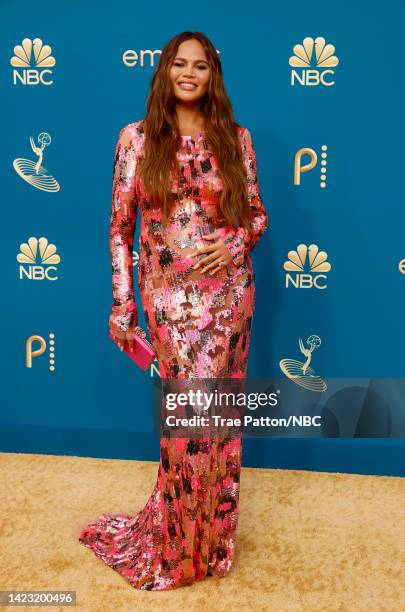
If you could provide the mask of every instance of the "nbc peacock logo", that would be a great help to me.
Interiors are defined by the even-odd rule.
[[[42,84],[48,86],[52,85],[54,81],[52,79],[53,71],[50,69],[55,66],[56,61],[52,54],[52,48],[48,45],[44,45],[42,40],[38,38],[33,39],[25,38],[22,43],[14,47],[14,56],[10,59],[10,63],[13,68],[13,84],[30,85],[30,86]]]
[[[16,158],[13,162],[13,166],[18,175],[25,181],[34,187],[41,190],[49,192],[56,192],[60,190],[60,186],[58,182],[42,164],[44,152],[45,148],[51,144],[51,137],[47,132],[43,132],[38,135],[38,139],[39,146],[35,144],[33,139],[30,135],[30,143],[32,151],[37,155],[38,159],[35,161],[23,158]]]
[[[294,55],[289,58],[289,65],[293,68],[291,72],[291,85],[297,84],[304,86],[316,86],[318,85],[331,86],[335,84],[334,77],[334,68],[339,64],[339,60],[335,53],[335,49],[334,45],[326,43],[325,38],[321,37],[314,39],[310,37],[306,37],[302,44],[298,44],[293,47]]]
[[[34,237],[30,237],[26,243],[20,244],[20,251],[15,259],[20,263],[19,270],[19,279],[38,280],[47,280],[54,281],[58,279],[56,266],[60,263],[61,259],[54,244],[50,243],[47,238],[43,237],[38,239]]]
[[[311,391],[322,392],[326,390],[327,386],[325,382],[315,371],[310,365],[314,350],[319,348],[321,344],[321,338],[316,335],[312,335],[307,338],[305,347],[301,338],[299,338],[299,347],[301,352],[306,358],[305,362],[300,361],[293,359],[285,358],[280,360],[279,365],[284,374],[292,381],[296,384]]]
[[[324,251],[320,251],[316,244],[311,244],[309,247],[304,244],[299,244],[296,250],[293,250],[288,253],[288,260],[284,262],[283,267],[286,272],[286,288],[292,287],[302,289],[307,289],[312,288],[323,289],[327,288],[326,280],[327,278],[326,274],[331,270],[331,265],[327,260],[329,255]]]

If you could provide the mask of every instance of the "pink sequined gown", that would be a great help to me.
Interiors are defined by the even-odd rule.
[[[138,321],[133,284],[133,245],[137,211],[141,210],[138,275],[140,294],[150,339],[156,351],[160,375],[166,378],[246,378],[252,318],[255,306],[255,285],[250,252],[268,226],[268,218],[261,197],[257,178],[256,157],[249,130],[238,126],[247,178],[248,199],[253,213],[253,236],[249,237],[243,228],[233,229],[220,218],[218,205],[221,191],[221,181],[217,171],[217,164],[203,131],[197,137],[183,136],[177,155],[180,173],[172,188],[176,200],[167,227],[160,226],[160,210],[152,207],[135,172],[144,144],[144,119],[124,126],[120,133],[115,151],[110,238],[113,274],[113,306],[109,322],[110,330],[118,337],[127,338]],[[242,443],[240,437],[220,439],[160,438],[160,462],[155,486],[144,508],[133,515],[105,513],[81,532],[79,540],[138,589],[169,590],[201,580],[207,576],[222,577],[230,570],[234,556],[238,515]],[[209,242],[201,237],[219,228],[232,256],[232,264],[213,275],[192,268],[197,259],[189,255]]]

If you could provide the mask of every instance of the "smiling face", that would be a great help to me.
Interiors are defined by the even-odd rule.
[[[194,39],[189,39],[180,44],[175,57],[170,68],[169,74],[172,84],[175,96],[182,102],[187,104],[194,103],[204,96],[208,88],[211,72],[207,57],[204,48],[198,40]]]

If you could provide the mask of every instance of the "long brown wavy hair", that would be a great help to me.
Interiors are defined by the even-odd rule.
[[[250,209],[247,195],[246,176],[241,147],[237,132],[238,125],[234,119],[232,106],[224,87],[222,67],[217,51],[207,36],[200,32],[184,31],[171,39],[163,48],[158,65],[152,79],[146,105],[147,112],[144,123],[145,137],[144,154],[138,166],[138,172],[152,205],[161,206],[162,221],[166,223],[172,200],[170,185],[172,173],[179,171],[176,153],[181,141],[175,113],[176,99],[169,73],[173,61],[176,56],[179,45],[186,40],[197,39],[204,48],[211,70],[208,90],[201,100],[201,110],[204,117],[204,129],[217,162],[219,174],[223,184],[220,202],[221,213],[230,226],[234,227],[243,226],[250,232]]]

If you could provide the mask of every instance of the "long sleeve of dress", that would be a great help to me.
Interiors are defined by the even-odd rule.
[[[112,271],[112,285],[113,303],[109,323],[111,333],[121,339],[131,339],[134,335],[133,328],[138,324],[138,312],[134,296],[133,277],[133,252],[134,236],[138,206],[135,187],[136,153],[132,144],[130,131],[127,126],[121,129],[116,146],[113,169],[112,202],[109,237]]]
[[[250,253],[253,249],[268,226],[268,216],[262,200],[258,180],[256,155],[250,132],[247,128],[243,128],[241,139],[243,162],[246,169],[247,179],[247,191],[249,204],[252,212],[252,235],[248,234],[247,230],[241,226],[237,228],[220,228],[219,232],[223,239],[231,254],[233,262],[237,266],[242,265],[246,253]]]

